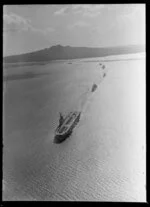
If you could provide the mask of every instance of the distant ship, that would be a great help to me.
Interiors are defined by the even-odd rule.
[[[97,85],[95,84],[93,84],[91,91],[92,92],[93,92],[97,89]]]
[[[72,132],[72,131],[78,122],[79,121],[81,112],[76,111],[74,112],[70,112],[67,116],[67,117],[62,120],[62,122],[57,128],[55,132],[55,136],[54,141],[56,143],[60,143],[70,136]]]

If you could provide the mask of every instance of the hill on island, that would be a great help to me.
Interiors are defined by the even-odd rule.
[[[144,52],[145,50],[145,45],[133,45],[125,46],[100,48],[82,47],[77,47],[65,46],[57,45],[49,48],[46,48],[41,50],[28,53],[24,54],[15,55],[9,56],[4,57],[3,60],[4,63],[10,63],[29,62],[38,62],[56,60],[74,59],[81,58],[100,57],[112,55],[116,55],[133,53]]]

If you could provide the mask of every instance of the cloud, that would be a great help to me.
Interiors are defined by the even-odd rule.
[[[64,15],[70,13],[68,12],[72,12],[74,14],[80,14],[86,17],[93,17],[97,16],[101,13],[101,9],[104,8],[104,5],[98,5],[100,4],[95,5],[89,4],[79,4],[75,5],[70,5],[62,8],[54,12],[54,15]]]
[[[83,28],[88,27],[90,26],[87,22],[81,21],[77,21],[79,22],[75,22],[74,24],[68,26],[69,29],[73,29],[78,27],[82,28],[85,27]]]
[[[55,31],[54,28],[50,27],[46,29],[47,32],[51,32]]]
[[[106,6],[102,5],[98,5],[86,4],[81,5],[83,4],[79,5],[81,4],[77,5],[73,5],[72,7],[72,10],[74,14],[78,14],[79,13],[86,17],[94,17],[98,16],[101,12],[101,10]]]
[[[130,16],[128,17],[132,16],[131,17],[139,15],[145,15],[145,6],[143,5],[138,4],[136,5],[132,5],[128,6],[122,15],[125,16]]]
[[[49,27],[44,30],[40,30],[42,34],[43,33],[45,35],[47,35],[55,31],[55,29],[51,27]]]
[[[3,32],[18,32],[29,31],[42,34],[45,35],[50,34],[48,33],[54,32],[54,28],[50,27],[45,29],[40,29],[33,26],[32,25],[30,20],[22,17],[16,14],[12,13],[8,14],[4,14],[3,19]]]
[[[54,12],[54,15],[62,15],[66,14],[67,10],[68,12],[69,7],[67,6],[68,7],[64,7]]]
[[[96,34],[98,33],[100,35],[105,35],[107,33],[112,32],[110,31],[114,28],[112,27],[115,27],[116,23],[115,21],[113,22],[106,27],[102,26],[98,26],[94,27],[91,31],[91,33]]]
[[[131,5],[127,5],[121,6],[123,5],[118,5],[112,8],[111,6],[111,11],[109,10],[110,15],[108,20],[105,21],[105,24],[102,24],[95,27],[91,30],[91,33],[94,35],[92,36],[100,35],[98,36],[102,38],[107,38],[109,43],[109,35],[111,38],[111,34],[114,38],[114,41],[117,41],[117,34],[118,36],[118,42],[121,42],[121,37],[122,39],[122,43],[123,41],[127,42],[134,41],[135,38],[135,41],[144,42],[144,33],[145,29],[144,16],[144,11],[143,7],[139,6],[138,7]]]
[[[109,12],[113,12],[117,14],[116,15],[126,16],[131,14],[131,15],[136,12],[140,10],[143,10],[145,6],[143,5],[145,4],[116,4],[112,5],[105,5],[105,7]]]
[[[78,4],[76,5],[72,5],[72,12],[75,14],[80,14],[84,17],[88,17],[90,18],[99,16],[102,12],[106,11],[111,14],[113,13],[118,16],[120,15],[123,16],[131,15],[136,12],[143,9],[144,5],[140,4],[93,4]]]
[[[30,24],[30,20],[24,18],[20,16],[13,13],[9,13],[11,14],[4,14],[3,19],[3,30],[7,32],[12,31],[17,31],[26,30],[30,29],[31,25]]]
[[[116,24],[131,24],[133,22],[134,22],[133,24],[137,24],[138,20],[140,25],[140,22],[142,22],[142,24],[145,24],[145,6],[141,4],[126,4],[124,5],[118,5],[112,9],[111,10],[112,11],[113,11],[116,17]],[[110,8],[108,9],[110,10]]]

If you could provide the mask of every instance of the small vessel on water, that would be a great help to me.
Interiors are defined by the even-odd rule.
[[[71,135],[72,131],[78,122],[79,121],[81,112],[77,111],[73,112],[70,112],[62,121],[62,117],[59,118],[61,118],[61,122],[57,128],[56,127],[54,142],[56,143],[60,143],[66,139]]]
[[[104,78],[106,75],[106,73],[104,73],[103,76]]]
[[[93,84],[91,91],[92,92],[93,92],[97,89],[97,85],[95,84]]]

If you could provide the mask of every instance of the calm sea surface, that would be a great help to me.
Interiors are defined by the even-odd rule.
[[[87,94],[91,89],[93,81],[100,81],[101,79],[100,72],[98,66],[92,68],[92,63],[75,62],[71,65],[64,61],[42,65],[36,65],[20,67],[11,67],[4,71],[4,75],[6,76],[4,83],[4,147],[4,179],[10,189],[10,199],[14,198],[23,199],[32,197],[39,200],[52,199],[53,195],[60,196],[60,199],[69,199],[69,196],[65,193],[62,193],[67,187],[69,180],[73,180],[76,176],[79,156],[76,150],[75,137],[70,138],[60,145],[53,144],[54,131],[58,124],[59,112],[61,112],[65,115],[69,112],[77,108],[81,108],[86,101]],[[97,73],[100,77],[95,77]],[[76,199],[72,196],[70,199]]]
[[[96,136],[88,136],[84,128],[86,121],[84,123],[84,116],[78,124],[71,137],[61,144],[57,144],[53,143],[54,133],[59,121],[59,111],[65,115],[71,111],[78,109],[84,112],[89,109],[85,107],[91,95],[90,91],[93,83],[100,85],[103,79],[103,71],[100,67],[98,62],[83,62],[79,61],[73,61],[71,65],[66,61],[55,62],[41,65],[21,66],[4,69],[4,105],[4,133],[3,142],[4,146],[3,155],[3,173],[4,187],[3,200],[100,200],[136,200],[135,194],[132,196],[130,185],[130,180],[127,176],[119,177],[124,173],[114,172],[113,167],[107,165],[109,158],[109,153],[104,145],[105,137],[109,147],[111,148],[111,144],[108,140],[107,132],[103,131],[102,139]],[[110,182],[108,176],[112,174],[114,175]],[[90,132],[90,125],[86,124]],[[114,138],[114,131],[110,132]],[[122,184],[125,183],[126,189]],[[113,194],[114,188],[116,192]]]

